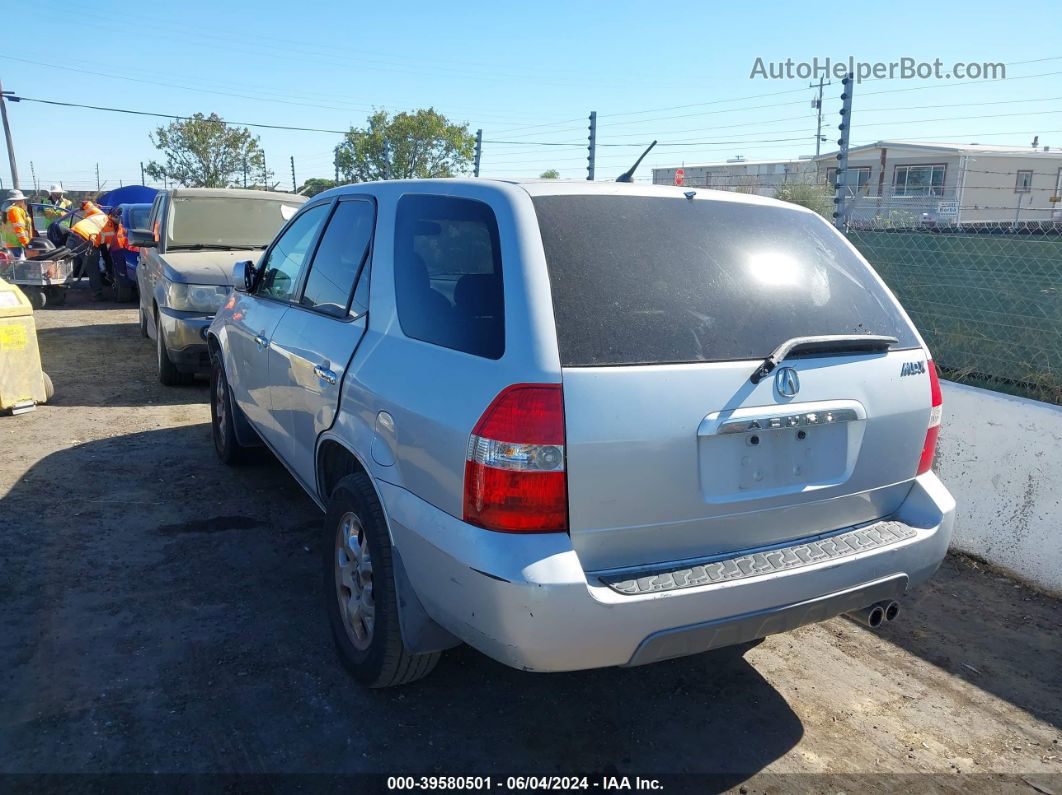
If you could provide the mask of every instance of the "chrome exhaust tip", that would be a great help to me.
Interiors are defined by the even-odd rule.
[[[886,614],[886,609],[879,603],[857,610],[848,612],[846,615],[861,624],[869,628],[874,629],[880,627],[885,620]]]
[[[887,622],[890,622],[894,620],[898,617],[900,610],[900,606],[898,602],[894,600],[883,603],[884,607],[884,617]]]

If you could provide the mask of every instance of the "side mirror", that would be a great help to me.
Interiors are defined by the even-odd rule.
[[[257,272],[254,263],[249,260],[236,262],[233,269],[233,285],[235,290],[242,292],[249,292],[253,286],[257,276]]]
[[[157,244],[151,231],[142,229],[134,229],[128,231],[128,239],[130,244],[139,248],[156,248]]]

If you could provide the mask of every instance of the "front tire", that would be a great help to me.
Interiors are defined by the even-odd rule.
[[[327,610],[334,640],[342,662],[353,676],[369,687],[378,688],[407,684],[428,675],[437,663],[441,653],[414,654],[406,648],[401,637],[390,540],[383,512],[367,474],[361,472],[343,477],[329,500],[323,535],[323,571]]]
[[[112,285],[113,298],[116,303],[126,303],[131,301],[134,296],[133,286],[125,279],[116,275],[114,278]]]
[[[158,314],[156,314],[156,327],[157,361],[159,381],[165,386],[177,386],[190,384],[193,380],[193,374],[181,371],[172,363],[165,343],[164,336]]]
[[[234,466],[245,462],[247,458],[247,448],[241,446],[236,435],[235,426],[234,407],[220,355],[212,356],[210,379],[212,436],[216,452],[220,460],[227,465]]]

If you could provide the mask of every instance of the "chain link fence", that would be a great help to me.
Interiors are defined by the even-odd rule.
[[[925,221],[911,225],[852,223],[847,236],[890,285],[922,333],[945,378],[1062,405],[1062,224],[1054,222],[986,222],[940,225]]]

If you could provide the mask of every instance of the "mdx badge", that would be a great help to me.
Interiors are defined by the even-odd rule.
[[[794,397],[799,391],[799,379],[797,373],[793,368],[787,367],[783,367],[777,370],[775,378],[775,386],[776,390],[780,396],[788,398]]]
[[[926,371],[924,361],[916,361],[914,362],[904,362],[901,367],[901,377],[924,374]]]

